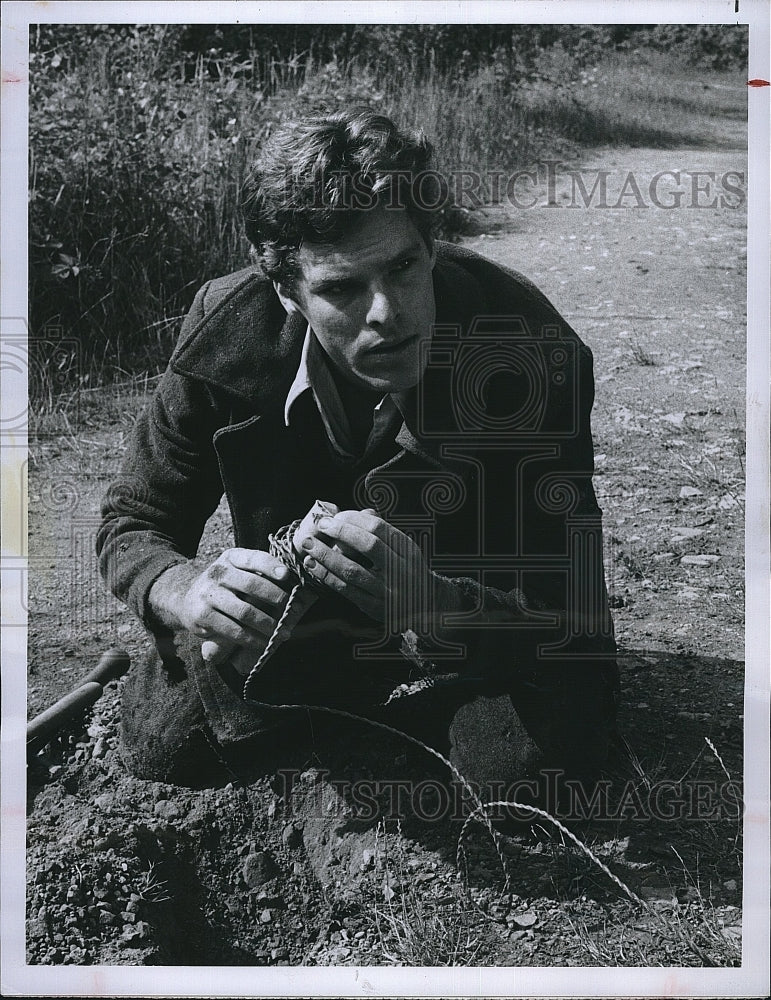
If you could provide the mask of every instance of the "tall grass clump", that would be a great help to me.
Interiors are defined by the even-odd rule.
[[[153,365],[167,349],[176,321],[184,313],[198,284],[219,270],[245,263],[246,253],[238,226],[238,194],[246,160],[244,118],[259,119],[262,94],[249,94],[235,77],[218,82],[199,72],[190,82],[158,76],[154,50],[163,46],[163,28],[155,28],[142,35],[137,28],[121,37],[112,32],[78,52],[71,65],[62,65],[57,54],[40,53],[33,63],[30,109],[31,159],[30,202],[30,326],[35,337],[57,327],[80,343],[81,377],[101,378],[114,369]],[[48,59],[52,73],[43,75],[40,63]]]

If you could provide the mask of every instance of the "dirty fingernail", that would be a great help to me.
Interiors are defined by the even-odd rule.
[[[273,574],[276,579],[283,579],[287,576],[288,572],[287,568],[283,565],[279,565],[274,568]]]
[[[314,543],[311,538],[305,538],[302,543],[302,548],[309,550],[313,548]]]
[[[316,562],[312,557],[307,557],[304,561],[304,565],[306,569],[311,570],[316,567]]]
[[[319,520],[318,525],[322,530],[330,527],[332,523],[332,519],[328,517],[324,517]]]

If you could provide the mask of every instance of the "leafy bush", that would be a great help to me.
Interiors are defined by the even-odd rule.
[[[39,332],[54,324],[80,339],[88,359],[108,359],[119,367],[155,356],[176,316],[184,312],[196,284],[218,269],[244,261],[246,252],[237,227],[237,198],[245,157],[244,119],[254,111],[244,99],[247,93],[202,79],[190,84],[159,78],[151,69],[157,29],[151,29],[132,54],[112,32],[101,36],[79,66],[49,53],[33,53],[30,111],[31,157],[30,212],[30,313],[32,330]]]

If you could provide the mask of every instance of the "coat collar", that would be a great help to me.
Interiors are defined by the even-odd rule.
[[[255,268],[212,281],[203,299],[205,309],[208,298],[217,302],[191,329],[182,335],[170,361],[171,370],[211,386],[260,413],[283,405],[299,365],[307,324],[300,314],[286,314],[270,282]],[[474,316],[484,310],[482,287],[463,265],[463,258],[475,256],[446,244],[438,243],[434,279],[438,325],[454,325],[466,330]]]

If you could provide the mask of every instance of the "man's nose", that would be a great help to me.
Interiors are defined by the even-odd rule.
[[[373,289],[367,316],[368,325],[381,329],[387,329],[398,317],[399,311],[398,304],[393,294],[383,287]]]

